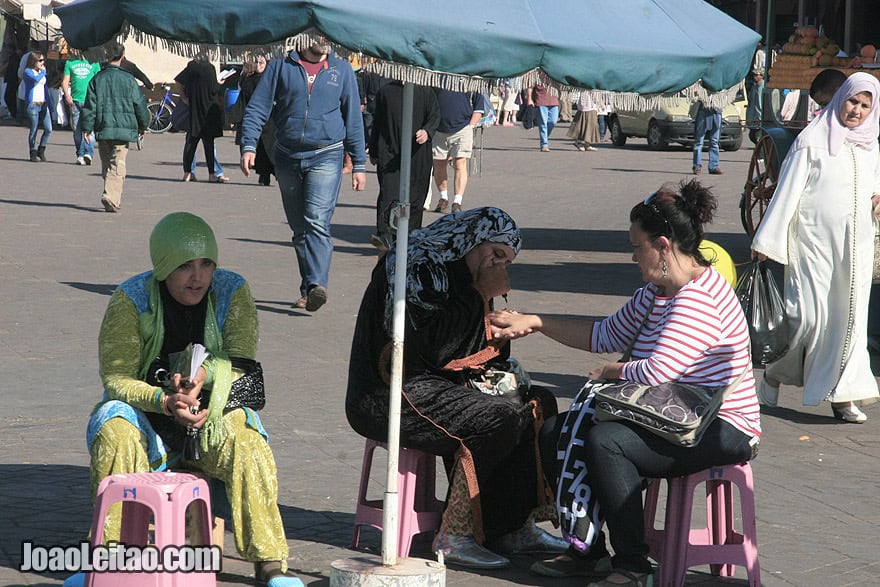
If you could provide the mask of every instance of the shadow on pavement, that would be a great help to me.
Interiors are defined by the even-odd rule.
[[[94,284],[78,282],[60,282],[61,284],[69,286],[79,290],[102,295],[109,296],[114,292],[117,287],[117,284]]]

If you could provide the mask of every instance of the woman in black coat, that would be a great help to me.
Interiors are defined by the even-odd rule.
[[[224,107],[222,103],[221,87],[217,80],[217,71],[211,63],[205,60],[197,59],[189,62],[186,68],[175,77],[181,97],[189,106],[189,127],[186,131],[186,141],[183,156],[184,181],[192,181],[192,163],[198,143],[202,141],[207,169],[215,170],[215,156],[214,139],[223,135],[224,117]],[[229,180],[224,176],[219,176],[212,173],[209,181],[220,183]]]

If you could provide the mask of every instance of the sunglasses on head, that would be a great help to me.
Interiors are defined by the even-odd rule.
[[[664,215],[655,202],[658,193],[654,192],[648,196],[643,201],[643,205],[649,209],[663,220],[666,229],[663,235],[672,237],[672,231],[671,226],[666,216]]]

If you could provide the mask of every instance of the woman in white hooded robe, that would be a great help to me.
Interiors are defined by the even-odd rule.
[[[775,406],[779,383],[804,387],[803,405],[818,405],[821,400],[831,401],[834,416],[849,422],[863,423],[868,418],[853,402],[878,398],[878,388],[870,367],[866,327],[873,266],[875,223],[874,213],[880,201],[880,152],[877,145],[880,132],[880,82],[868,73],[855,73],[838,89],[829,105],[798,135],[783,163],[775,192],[751,245],[759,259],[769,258],[785,265],[784,298],[793,334],[787,354],[768,366],[757,387],[760,402]]]

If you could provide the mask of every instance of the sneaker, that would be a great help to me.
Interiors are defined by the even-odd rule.
[[[531,573],[543,576],[558,578],[578,576],[592,578],[603,578],[612,572],[611,560],[607,555],[599,557],[580,557],[566,552],[552,559],[535,562],[530,568]]]
[[[93,157],[90,155],[87,154],[82,156],[85,162],[85,165],[90,166],[92,163]]]
[[[305,306],[305,309],[310,312],[318,311],[327,301],[327,291],[325,287],[320,285],[313,285],[309,290],[306,298],[307,302]]]
[[[549,152],[550,150],[549,146],[542,146],[540,149],[541,152]]]
[[[438,202],[438,203],[434,211],[436,213],[440,213],[445,212],[447,208],[449,203],[448,199],[442,198]]]
[[[585,150],[588,151],[597,151],[599,150],[595,147],[591,146],[587,146]]]
[[[481,569],[498,569],[507,567],[511,563],[508,559],[489,550],[478,544],[472,536],[456,536],[438,532],[432,544],[432,550],[437,553],[442,552],[442,559],[445,564],[454,564],[465,567]]]
[[[85,159],[83,156],[79,156],[76,160],[76,164],[80,166],[85,166],[86,164]]]
[[[462,211],[462,207],[460,203],[453,203],[451,208],[451,212],[454,213],[460,212]]]

